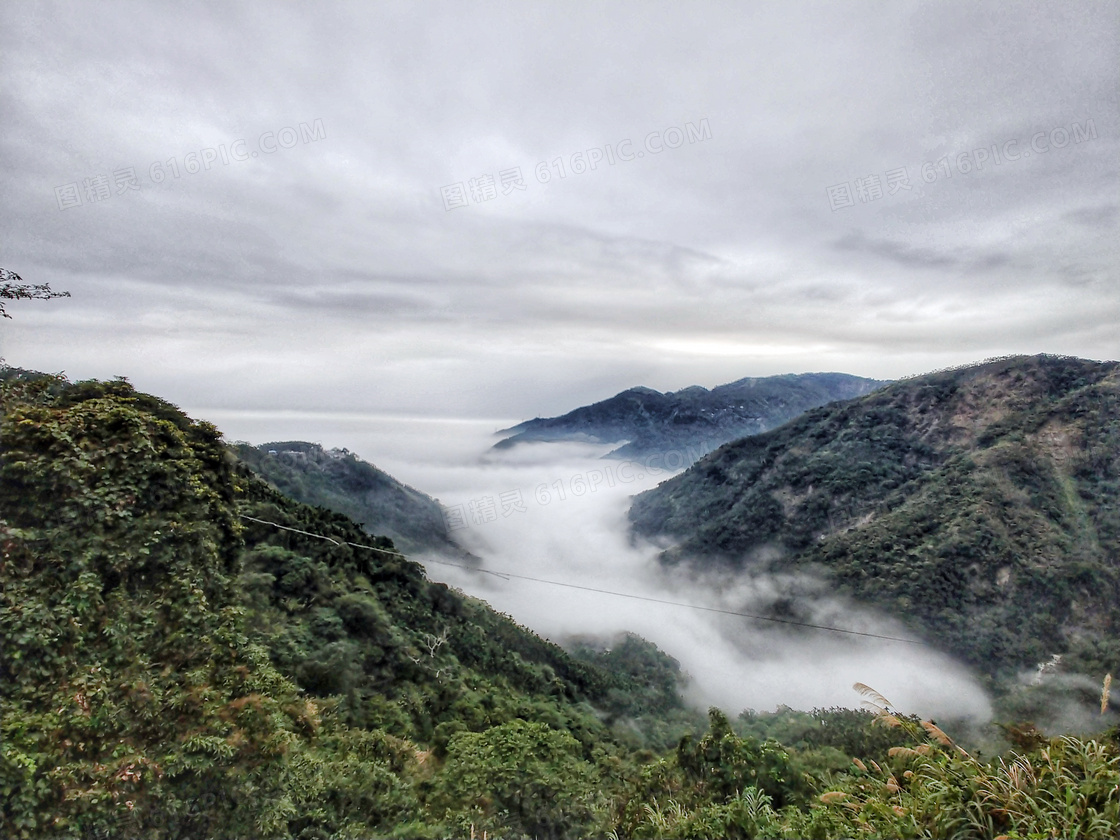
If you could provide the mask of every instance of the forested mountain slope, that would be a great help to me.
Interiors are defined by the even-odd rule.
[[[253,445],[242,443],[232,444],[236,455],[258,475],[292,499],[342,513],[362,525],[369,532],[389,537],[405,553],[431,551],[457,557],[470,557],[467,553],[451,540],[438,502],[425,494],[400,482],[390,475],[345,450],[325,450],[321,445],[300,441],[288,441]]]
[[[799,570],[823,573],[845,592],[901,616],[930,639],[991,674],[1032,666],[1060,653],[1066,666],[1094,674],[1120,669],[1120,365],[1049,356],[1011,358],[899,381],[865,397],[816,409],[774,431],[725,445],[682,474],[635,498],[630,514],[635,533],[676,542],[662,557],[666,562],[749,570]]]
[[[593,813],[599,764],[625,752],[609,723],[624,715],[637,739],[651,713],[655,729],[682,712],[677,694],[662,689],[680,676],[675,664],[644,642],[643,668],[657,667],[656,677],[575,658],[477,601],[426,579],[423,569],[343,516],[287,499],[231,456],[215,428],[121,382],[76,382],[7,370],[0,386],[3,414],[0,420],[0,697],[3,729],[0,786],[5,837],[353,837],[414,824],[419,835],[460,835],[500,812],[520,831],[552,836]],[[506,750],[536,756],[537,770],[512,768],[517,784],[490,779],[510,757]]]
[[[1115,727],[1099,741],[1045,738],[1026,727],[1012,731],[1021,751],[998,764],[960,752],[936,726],[891,713],[886,700],[861,687],[860,692],[882,704],[877,711],[825,710],[742,715],[735,725],[713,708],[706,730],[680,707],[678,663],[637,637],[577,645],[572,655],[477,601],[426,579],[422,568],[342,515],[287,499],[235,458],[214,427],[120,381],[75,383],[0,367],[0,836],[22,840],[116,838],[124,840],[324,840],[328,838],[463,838],[710,837],[1007,836],[1113,837],[1120,818]]]

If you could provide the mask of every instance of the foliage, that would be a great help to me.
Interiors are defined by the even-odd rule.
[[[121,381],[86,382],[0,369],[0,836],[16,838],[321,838],[410,837],[617,837],[1102,836],[1120,821],[1120,757],[1112,740],[1047,739],[1025,725],[1007,728],[1019,751],[985,764],[962,752],[933,724],[882,712],[875,718],[847,710],[743,714],[733,727],[722,711],[710,710],[707,732],[686,735],[660,757],[647,748],[690,720],[675,694],[682,681],[677,663],[638,637],[624,636],[605,648],[584,643],[568,653],[473,599],[427,579],[421,568],[344,516],[287,499],[232,456],[215,428]]]
[[[256,474],[290,498],[346,515],[372,532],[388,536],[406,552],[432,551],[456,557],[470,556],[450,540],[439,504],[433,499],[407,486],[346,450],[326,450],[316,444],[290,440],[256,446],[240,443],[231,446],[238,459],[249,466]]]
[[[450,827],[463,836],[472,825],[476,832],[485,831],[502,836],[567,837],[587,831],[600,807],[595,767],[583,758],[581,745],[571,736],[540,723],[515,720],[479,733],[461,732],[451,738],[444,767],[433,781],[433,802],[445,804],[445,819],[450,818]]]
[[[795,776],[788,752],[776,742],[736,736],[721,710],[709,709],[709,731],[698,740],[685,735],[673,754],[641,769],[612,803],[612,817],[618,835],[637,837],[751,837],[765,826],[773,826],[774,804],[806,803],[810,788]]]
[[[173,836],[202,820],[219,822],[233,835],[277,827],[289,804],[274,772],[302,715],[292,686],[271,668],[263,651],[250,645],[239,630],[241,613],[232,583],[238,560],[229,466],[215,428],[190,422],[166,407],[152,414],[124,381],[68,388],[59,380],[44,378],[4,386],[0,472],[0,537],[4,541],[0,601],[0,698],[3,704],[3,750],[0,768],[6,836],[86,836],[95,828]],[[203,793],[220,791],[206,815],[194,819],[187,807]]]
[[[846,836],[895,837],[1046,837],[1113,838],[1120,821],[1120,757],[1114,745],[1065,737],[1045,742],[1031,754],[1014,752],[992,763],[980,762],[958,747],[935,726],[926,723],[927,741],[913,747],[893,747],[891,763],[865,765],[819,798],[831,810],[831,829]]]
[[[865,709],[833,708],[804,712],[782,707],[773,712],[756,713],[752,710],[744,711],[735,722],[734,728],[738,734],[762,740],[770,739],[803,753],[832,749],[845,756],[844,765],[850,764],[849,757],[882,761],[886,759],[891,748],[908,744],[909,736],[904,730],[877,725],[876,715]]]
[[[1120,669],[1120,505],[1120,365],[1049,356],[1009,359],[895,383],[862,398],[819,408],[770,433],[728,444],[679,476],[636,498],[630,515],[639,534],[676,536],[680,545],[664,554],[665,561],[738,569],[823,574],[842,592],[891,612],[928,637],[1007,686],[1020,670],[1064,653],[1068,665],[1088,674]]]
[[[766,762],[756,759],[743,766],[739,758],[745,747],[729,731],[725,720],[713,713],[711,730],[696,749],[683,743],[675,764],[668,760],[642,773],[641,781],[616,803],[615,820],[617,836],[681,838],[728,837],[1009,838],[1078,837],[1112,839],[1120,819],[1120,757],[1115,744],[1067,737],[1038,741],[1030,752],[1014,752],[993,762],[981,762],[960,748],[936,724],[901,718],[884,708],[877,718],[883,726],[903,732],[911,745],[892,747],[884,761],[851,759],[846,772],[816,777],[813,802],[776,807],[772,796],[744,778],[743,767],[768,768],[757,777],[772,787],[789,772],[780,754]]]

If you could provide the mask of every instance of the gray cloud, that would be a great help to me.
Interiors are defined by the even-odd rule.
[[[1055,351],[1100,358],[1120,356],[1111,320],[1120,305],[1116,247],[1118,13],[1100,4],[856,4],[834,9],[801,3],[755,8],[715,4],[587,5],[574,15],[565,4],[379,4],[375,6],[76,4],[14,2],[1,11],[5,128],[0,144],[0,260],[31,280],[71,290],[72,299],[19,305],[0,333],[0,353],[15,363],[101,376],[124,373],[185,405],[288,408],[292,402],[350,410],[526,416],[562,411],[640,382],[663,390],[779,372],[833,368],[886,378],[1006,352]],[[276,367],[315,372],[270,392],[258,370],[263,360]],[[446,211],[440,188],[461,182],[470,204]],[[519,168],[525,189],[502,193],[499,173]],[[470,195],[470,179],[493,177],[494,195]],[[130,169],[139,188],[119,191],[113,173]],[[833,208],[828,189],[850,189],[851,205]],[[82,204],[59,208],[68,186]],[[96,178],[104,175],[110,191],[98,199]],[[888,182],[905,169],[909,190]]]

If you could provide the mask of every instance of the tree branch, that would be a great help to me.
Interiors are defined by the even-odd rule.
[[[57,292],[51,289],[48,284],[30,284],[24,283],[21,277],[16,272],[0,267],[0,316],[11,319],[5,310],[3,300],[35,299],[40,300],[46,300],[54,298],[71,297],[69,292]]]

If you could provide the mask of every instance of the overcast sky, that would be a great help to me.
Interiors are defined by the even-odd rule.
[[[12,303],[0,331],[0,352],[9,363],[81,377],[125,375],[139,386],[193,409],[287,409],[512,418],[557,414],[640,383],[663,391],[773,373],[831,370],[888,378],[1007,353],[1055,352],[1100,359],[1120,357],[1118,126],[1120,5],[1114,2],[1004,3],[351,3],[7,3],[1,5],[0,265],[73,294],[69,300]]]

